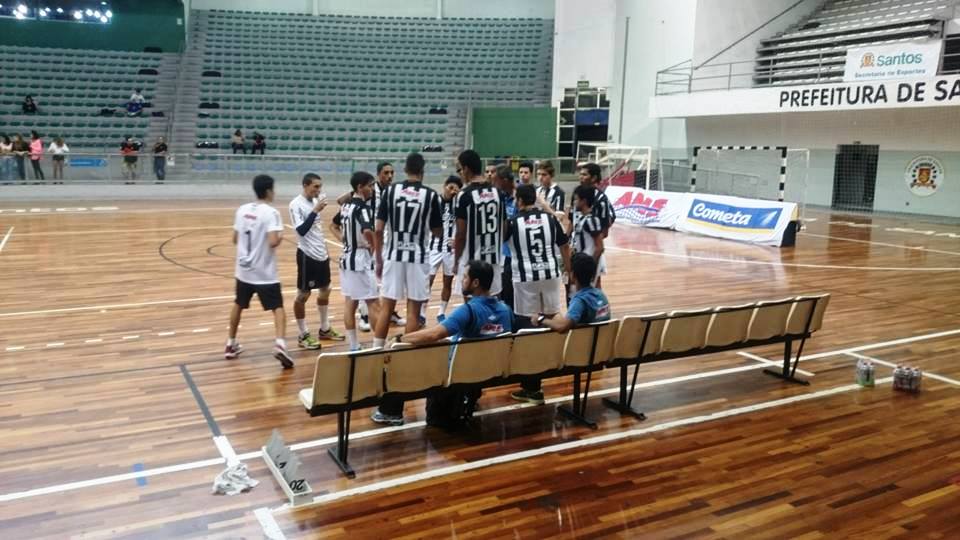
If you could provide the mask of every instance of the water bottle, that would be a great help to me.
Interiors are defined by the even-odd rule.
[[[871,387],[875,387],[875,370],[873,365],[871,361],[866,361],[865,364],[864,382],[864,386]]]
[[[920,392],[922,384],[922,371],[918,368],[914,368],[912,371],[912,391],[916,393]]]
[[[893,378],[893,386],[894,390],[905,390],[905,370],[903,366],[897,365],[894,371]]]

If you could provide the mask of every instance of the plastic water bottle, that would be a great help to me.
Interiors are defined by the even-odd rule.
[[[913,368],[911,375],[911,391],[915,393],[920,392],[922,384],[922,371],[918,368]]]
[[[902,391],[906,389],[905,380],[905,369],[902,365],[897,365],[894,371],[893,378],[893,389]]]
[[[873,365],[871,361],[866,361],[865,364],[864,382],[863,386],[871,387],[875,387],[875,370]]]

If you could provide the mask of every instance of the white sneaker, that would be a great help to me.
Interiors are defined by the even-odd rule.
[[[361,331],[366,332],[371,331],[371,326],[369,322],[369,316],[361,316],[358,322],[358,327]]]
[[[284,369],[290,369],[294,367],[294,363],[292,358],[288,352],[285,348],[275,344],[274,349],[274,357],[280,362]]]
[[[399,315],[395,310],[391,315],[390,319],[392,325],[399,326],[405,326],[406,323],[406,319],[399,316]]]

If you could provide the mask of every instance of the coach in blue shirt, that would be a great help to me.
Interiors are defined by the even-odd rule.
[[[577,291],[570,300],[567,312],[562,316],[557,316],[551,319],[541,318],[532,322],[558,332],[566,332],[577,326],[610,320],[611,309],[607,298],[601,290],[592,286],[598,265],[592,256],[581,252],[573,255],[571,259],[571,281]],[[522,379],[522,389],[511,394],[514,399],[537,404],[544,404],[544,398],[541,387],[542,380],[538,377],[533,376]]]
[[[449,337],[454,341],[464,338],[492,337],[512,330],[512,312],[503,302],[489,295],[489,290],[492,284],[494,268],[489,263],[481,261],[469,261],[462,279],[464,295],[470,297],[469,301],[456,309],[438,325],[398,337],[397,342],[419,345],[433,343]],[[388,393],[382,397],[380,407],[370,416],[374,422],[390,425],[403,425],[403,401]]]

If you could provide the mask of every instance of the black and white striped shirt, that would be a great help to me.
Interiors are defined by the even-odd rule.
[[[386,240],[383,255],[385,259],[398,262],[427,263],[433,236],[432,229],[442,228],[442,219],[440,205],[440,197],[437,192],[418,181],[407,180],[399,184],[391,184],[383,194],[377,209],[377,220],[385,222],[384,233]]]
[[[563,190],[556,184],[552,184],[549,188],[543,186],[537,187],[538,195],[544,198],[554,211],[563,211],[565,202],[564,199],[565,195]]]
[[[510,222],[508,232],[511,255],[512,281],[518,282],[542,281],[560,277],[560,265],[557,255],[558,247],[567,244],[569,240],[556,218],[548,212],[538,209],[520,211]]]
[[[452,253],[454,250],[454,240],[456,229],[455,207],[457,199],[454,196],[449,199],[445,199],[441,197],[442,227],[442,233],[441,237],[434,237],[431,249],[434,252]]]
[[[340,223],[343,233],[343,248],[340,260],[340,269],[355,271],[365,271],[373,269],[372,248],[364,236],[364,231],[373,229],[373,223],[372,212],[368,203],[358,197],[354,197],[340,208]]]
[[[616,214],[614,208],[609,199],[604,192],[599,189],[595,190],[595,201],[593,207],[593,215],[599,219],[604,230],[605,230],[612,226],[616,219]]]
[[[506,205],[504,194],[488,182],[472,182],[458,194],[456,218],[465,220],[466,228],[466,244],[462,262],[473,260],[481,260],[493,265],[502,265],[502,253],[501,248],[503,233],[502,228],[506,218]]]
[[[595,251],[595,237],[603,233],[603,226],[599,217],[594,213],[587,215],[583,214],[578,211],[574,211],[572,216],[574,225],[573,234],[573,241],[572,248],[575,253],[585,253],[589,255],[593,255]]]

